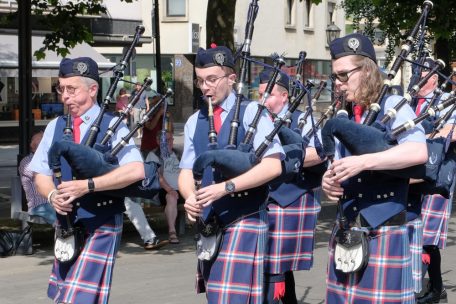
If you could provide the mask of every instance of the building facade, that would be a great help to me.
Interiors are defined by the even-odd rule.
[[[258,2],[259,8],[252,40],[251,55],[256,61],[271,63],[270,57],[272,53],[284,54],[289,72],[292,76],[295,71],[292,66],[296,63],[300,51],[307,52],[307,59],[304,68],[304,80],[311,80],[317,83],[321,80],[327,80],[331,72],[329,51],[327,43],[326,29],[332,22],[344,31],[345,17],[340,5],[340,0],[324,0],[318,5],[312,4],[310,0],[263,0]],[[194,74],[193,69],[194,57],[198,48],[206,46],[206,22],[207,0],[159,0],[159,5],[161,65],[165,86],[173,89],[175,93],[170,106],[176,121],[184,121],[197,107],[199,96],[193,85]],[[110,0],[105,2],[112,18],[126,18],[133,15],[137,19],[141,18],[146,28],[145,34],[154,37],[153,22],[154,1],[138,1],[136,9],[128,4]],[[153,89],[156,90],[156,75],[155,66],[156,42],[145,43],[136,49],[136,56],[132,63],[136,72],[132,79],[142,81],[144,76],[150,76],[154,80]],[[235,24],[233,34],[236,47],[242,46],[250,0],[236,0]],[[253,99],[257,98],[258,75],[263,66],[252,63],[250,71],[250,86],[246,94]],[[120,47],[98,47],[94,48],[112,61],[118,61],[122,55]],[[329,100],[330,93],[327,92],[321,97],[322,101]]]
[[[156,35],[160,34],[161,68],[161,77],[165,87],[173,88],[175,95],[170,100],[170,109],[175,121],[183,122],[192,114],[197,106],[200,93],[193,85],[194,76],[193,63],[198,48],[206,46],[206,16],[208,0],[140,0],[127,3],[116,0],[103,0],[108,12],[100,16],[83,16],[83,20],[93,33],[93,43],[75,47],[68,57],[87,56],[95,57],[103,71],[111,68],[120,61],[126,48],[130,45],[137,25],[144,25],[145,31],[124,74],[125,81],[119,85],[131,90],[133,86],[129,82],[143,81],[145,77],[151,77],[153,81],[152,90],[157,90],[156,59],[157,48]],[[327,80],[330,74],[330,59],[326,36],[326,28],[333,22],[344,32],[344,11],[338,7],[341,0],[324,0],[318,5],[312,4],[310,0],[260,0],[251,47],[251,56],[258,62],[271,63],[270,55],[275,52],[285,56],[289,74],[295,73],[293,66],[296,62],[300,51],[306,51],[307,57],[304,69],[304,80]],[[0,51],[0,121],[17,120],[18,95],[17,76],[17,28],[13,25],[0,28],[1,41],[12,43]],[[33,104],[36,124],[46,124],[47,120],[61,113],[54,87],[57,81],[59,56],[51,52],[47,52],[46,59],[42,62],[32,58],[34,91]],[[234,39],[237,48],[242,45],[250,0],[236,0]],[[257,99],[258,75],[263,66],[253,63],[249,75],[250,85],[246,93],[252,99]],[[34,51],[40,47],[46,29],[34,23],[32,41]],[[16,2],[11,0],[0,0],[0,16],[17,10]],[[102,74],[102,88],[100,96],[101,101],[108,90],[111,80],[110,73]],[[159,32],[154,25],[154,4],[158,4]],[[322,100],[328,100],[330,93],[322,95]]]

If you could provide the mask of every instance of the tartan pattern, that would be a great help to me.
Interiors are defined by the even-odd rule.
[[[452,195],[449,200],[439,195],[426,195],[423,199],[421,214],[423,225],[423,245],[433,245],[437,246],[441,249],[445,249],[446,245],[447,236],[449,220],[451,213],[451,207]]]
[[[263,299],[262,290],[263,285],[264,259],[264,253],[267,237],[267,215],[264,207],[259,213],[246,217],[231,226],[227,227],[224,233],[221,249],[217,257],[213,263],[198,261],[197,274],[197,293],[206,292],[206,295],[208,303],[242,303],[263,304]]]
[[[411,304],[415,303],[415,299],[412,280],[412,270],[410,253],[407,230],[405,225],[401,226],[385,226],[370,231],[369,251],[370,250],[369,262],[365,269],[356,273],[346,274],[336,270],[334,260],[335,240],[334,236],[338,229],[337,225],[334,227],[329,246],[329,260],[326,283],[327,283],[326,303],[336,304],[341,303],[347,304],[348,303],[365,304],[370,303],[389,304],[396,303]]]
[[[119,247],[122,231],[123,219],[122,214],[116,214],[108,219],[107,222],[88,235],[81,253],[75,262],[69,265],[61,265],[55,259],[49,282],[48,293],[48,297],[54,300],[54,303],[82,303],[87,304],[94,303],[103,304],[108,302],[114,264],[116,255]]]
[[[412,276],[414,288],[414,293],[420,293],[422,289],[422,248],[423,244],[422,243],[423,225],[420,217],[419,217],[411,221],[406,224],[407,229],[409,238],[411,259],[412,263]]]
[[[321,209],[319,192],[310,191],[285,208],[275,203],[268,204],[268,216],[269,222],[268,243],[266,248],[265,261],[265,273],[280,274],[287,271],[308,270],[312,267],[313,263],[314,237],[318,214]]]

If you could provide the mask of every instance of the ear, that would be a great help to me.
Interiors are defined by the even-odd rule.
[[[96,98],[97,97],[98,87],[99,86],[92,84],[94,85],[90,85],[89,90],[89,94],[92,98]]]

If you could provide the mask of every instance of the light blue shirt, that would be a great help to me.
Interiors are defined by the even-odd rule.
[[[397,137],[397,142],[400,144],[407,142],[411,142],[426,143],[426,139],[422,125],[418,125],[413,128],[402,133]],[[412,108],[407,104],[406,104],[398,111],[396,117],[388,121],[387,125],[391,130],[402,125],[406,122],[415,118],[416,116]],[[387,98],[384,107],[385,107],[385,111],[393,107],[401,101],[402,96],[396,95],[392,95]],[[351,155],[347,150],[343,149],[341,144],[336,138],[336,148],[335,159],[338,159],[342,158],[341,151],[344,151],[344,156]],[[363,121],[367,115],[367,111],[364,111],[363,115],[362,120]]]
[[[57,117],[49,123],[46,128],[43,137],[31,162],[29,168],[34,172],[49,176],[52,176],[52,171],[49,167],[48,162],[48,152],[52,143],[57,121]],[[117,155],[120,166],[131,162],[144,161],[132,138],[129,142]],[[83,122],[80,127],[80,136],[82,140],[87,132],[89,131],[92,124],[100,112],[100,107],[95,103],[85,114],[81,116]],[[121,123],[119,127],[111,139],[112,145],[114,148],[121,140],[124,137],[129,133],[129,130],[125,124]],[[113,117],[109,125],[112,126],[119,117]]]
[[[190,116],[185,125],[184,130],[184,150],[180,164],[180,168],[185,169],[192,169],[196,156],[193,141],[193,136],[195,133],[199,112],[199,111]],[[267,111],[263,111],[254,137],[253,144],[254,148],[257,149],[265,139],[265,136],[269,134],[274,128],[274,126],[267,113]],[[245,130],[248,130],[249,126],[253,119],[258,109],[258,103],[253,101],[247,105],[242,123]],[[222,125],[225,120],[229,112],[234,105],[236,97],[233,91],[220,105],[223,109],[221,116]],[[285,155],[277,136],[275,136],[272,143],[269,146],[264,155],[265,156],[278,153],[282,154],[280,159],[284,159]]]
[[[301,134],[303,137],[311,130],[312,126],[312,123],[310,115],[307,119],[306,123],[303,128]],[[287,102],[277,116],[283,118],[289,108],[289,104]],[[308,147],[315,147],[315,137],[313,136],[310,141],[308,145]],[[321,131],[319,128],[317,131],[317,136],[320,140],[321,143]],[[298,123],[305,114],[303,111],[298,117]]]

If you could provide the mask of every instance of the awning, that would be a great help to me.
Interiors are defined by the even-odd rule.
[[[17,35],[0,35],[0,77],[18,77],[18,39]],[[38,61],[34,55],[33,57],[33,52],[37,50],[43,46],[44,37],[40,36],[32,36],[32,77],[57,77],[60,62],[62,57],[51,51],[45,51],[46,58]],[[76,45],[73,49],[70,49],[70,53],[67,57],[71,58],[80,57],[90,57],[98,63],[100,71],[107,70],[115,65],[89,45],[86,43]],[[101,75],[104,76],[108,76],[111,74],[109,73]]]

